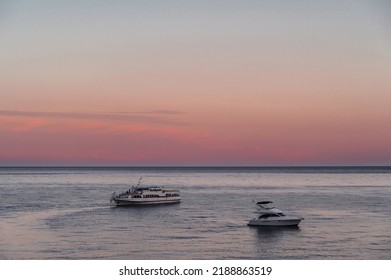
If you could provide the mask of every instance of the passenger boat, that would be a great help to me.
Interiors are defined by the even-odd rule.
[[[251,219],[248,223],[249,226],[274,226],[272,227],[279,226],[297,226],[305,218],[293,216],[285,214],[284,212],[274,207],[270,206],[273,202],[271,201],[262,201],[257,203],[259,210],[260,215],[256,218]]]
[[[179,203],[181,200],[180,191],[175,189],[166,189],[163,187],[156,187],[158,186],[150,187],[140,187],[142,177],[138,183],[138,184],[125,192],[118,194],[115,191],[112,195],[110,200],[110,204],[117,206],[126,206],[145,205],[162,204],[166,204]]]

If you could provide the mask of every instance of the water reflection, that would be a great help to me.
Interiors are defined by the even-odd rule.
[[[296,226],[282,227],[266,227],[268,226],[260,227],[256,227],[252,226],[254,227],[249,227],[253,232],[254,237],[260,239],[264,240],[267,239],[273,239],[280,238],[288,234],[290,235],[295,234],[297,235],[301,230],[300,227]]]
[[[297,254],[298,250],[297,245],[301,230],[300,227],[294,226],[296,227],[249,227],[249,231],[251,232],[253,238],[255,254],[257,255],[256,258],[261,259],[282,259],[280,258],[290,259],[297,258]]]

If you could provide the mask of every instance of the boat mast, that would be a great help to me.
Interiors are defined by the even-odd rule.
[[[141,183],[142,178],[141,176],[137,184],[136,188],[138,188]]]

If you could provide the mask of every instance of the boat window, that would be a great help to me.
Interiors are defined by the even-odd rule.
[[[272,213],[270,214],[264,214],[260,216],[259,215],[259,219],[264,219],[272,217],[278,217],[279,215]]]

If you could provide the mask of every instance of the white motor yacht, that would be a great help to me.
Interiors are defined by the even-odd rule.
[[[305,218],[293,216],[285,214],[284,212],[276,208],[271,206],[272,201],[262,201],[257,203],[260,215],[256,218],[251,219],[248,223],[249,226],[297,226]]]
[[[163,187],[140,187],[141,177],[138,184],[127,191],[119,194],[115,192],[111,195],[110,203],[116,206],[128,206],[143,205],[160,204],[164,204],[179,203],[181,200],[180,191],[173,189],[166,189]]]

